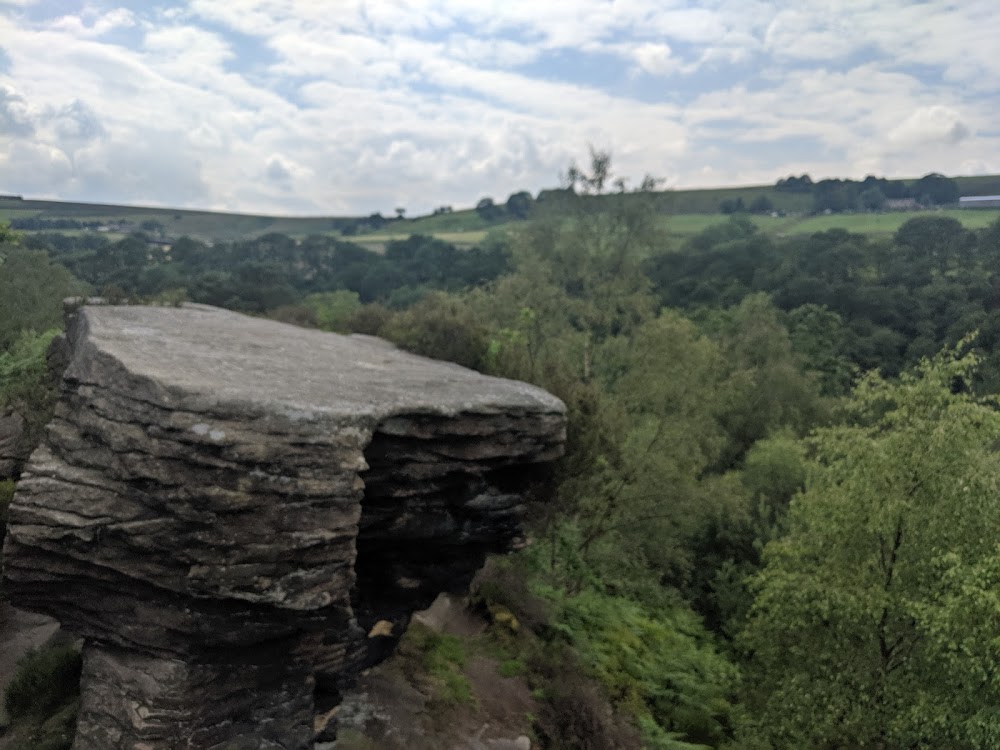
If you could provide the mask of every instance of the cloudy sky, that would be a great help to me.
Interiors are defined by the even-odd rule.
[[[467,207],[486,195],[503,201],[510,192],[555,186],[570,161],[585,162],[588,143],[611,149],[616,172],[637,182],[648,172],[678,187],[760,184],[791,173],[841,177],[1000,173],[1000,18],[995,0],[702,0],[191,0],[185,3],[121,0],[0,0],[0,190],[39,197],[297,214],[359,214],[405,206],[412,216],[442,204]]]

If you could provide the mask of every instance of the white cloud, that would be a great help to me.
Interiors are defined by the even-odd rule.
[[[105,13],[97,13],[91,10],[86,10],[82,15],[65,15],[54,20],[51,25],[52,30],[63,31],[79,37],[98,37],[116,29],[132,27],[136,25],[135,17],[130,10],[123,8],[118,8]],[[91,23],[87,23],[88,19]]]
[[[77,99],[64,106],[57,109],[50,117],[50,124],[59,138],[60,142],[68,144],[79,144],[95,140],[106,134],[98,114],[85,103]]]
[[[0,137],[29,136],[35,132],[30,111],[23,97],[13,89],[0,86]]]
[[[692,43],[706,43],[717,42],[725,36],[727,26],[718,12],[700,8],[684,8],[657,12],[650,18],[645,28],[675,40]]]
[[[889,132],[888,136],[890,141],[903,147],[910,147],[942,142],[949,144],[957,144],[971,136],[970,127],[963,121],[959,112],[947,106],[933,105],[920,108]]]
[[[775,56],[808,60],[834,60],[842,58],[856,50],[864,41],[864,37],[850,33],[849,24],[833,14],[821,13],[818,24],[816,16],[800,9],[781,11],[775,16],[768,27],[764,39],[765,45]]]
[[[84,9],[68,16],[30,23],[22,11],[0,12],[0,36],[8,69],[0,73],[0,151],[3,173],[19,192],[263,211],[363,213],[404,205],[413,214],[440,204],[467,205],[486,194],[500,200],[514,190],[552,186],[572,158],[584,158],[587,142],[613,149],[616,171],[636,178],[647,172],[668,177],[674,185],[770,180],[793,171],[845,176],[874,171],[896,174],[982,169],[1000,149],[992,135],[1000,76],[991,57],[1000,28],[990,1],[909,0],[803,0],[792,8],[775,0],[717,0],[699,5],[683,0],[577,0],[572,3],[464,0],[309,0],[193,0],[189,3],[142,11]],[[136,47],[123,46],[122,39],[142,39]]]
[[[673,71],[676,67],[676,62],[671,56],[671,50],[668,45],[660,43],[644,43],[635,48],[634,53],[635,60],[642,71],[655,75],[663,75]]]

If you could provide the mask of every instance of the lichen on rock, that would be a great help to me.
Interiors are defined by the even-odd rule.
[[[518,535],[527,497],[563,450],[565,420],[563,403],[540,389],[405,353],[378,339],[316,332],[203,306],[177,308],[86,306],[73,313],[67,329],[69,360],[54,418],[25,469],[13,502],[5,548],[5,585],[15,606],[53,616],[85,640],[80,717],[75,747],[80,750],[130,748],[308,748],[331,732],[316,716],[330,716],[342,689],[359,670],[388,655],[414,611],[427,606],[440,591],[462,591],[489,552],[504,551]]]

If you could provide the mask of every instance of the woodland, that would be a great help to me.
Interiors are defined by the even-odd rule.
[[[379,335],[411,351],[542,386],[567,403],[570,440],[551,487],[532,512],[526,549],[494,562],[472,593],[473,605],[517,618],[519,635],[500,640],[510,669],[526,676],[543,707],[534,719],[536,738],[547,748],[989,748],[1000,744],[1000,465],[996,453],[1000,431],[1000,222],[978,231],[931,212],[911,218],[891,237],[832,230],[807,236],[771,237],[738,213],[677,245],[650,197],[637,192],[588,201],[563,200],[468,250],[425,235],[390,241],[381,254],[327,235],[297,240],[278,234],[211,245],[184,237],[165,247],[138,233],[116,241],[98,235],[4,232],[0,268],[0,411],[17,411],[36,432],[46,423],[56,392],[44,365],[46,348],[61,326],[61,299],[80,294],[139,304],[205,303],[335,332]],[[38,721],[73,698],[52,685],[72,674],[71,655],[24,664],[6,707],[14,719]],[[11,476],[0,487],[0,508],[14,492]]]

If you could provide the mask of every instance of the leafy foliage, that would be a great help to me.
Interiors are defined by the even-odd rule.
[[[699,315],[706,309],[730,308],[757,293],[767,293],[784,316],[782,322],[791,330],[795,350],[806,358],[804,364],[818,374],[826,395],[843,395],[849,388],[855,373],[877,368],[892,377],[977,328],[984,332],[977,345],[990,356],[996,350],[1000,279],[997,275],[997,227],[973,233],[947,217],[927,216],[908,220],[890,240],[832,230],[807,237],[776,239],[760,234],[750,221],[738,218],[708,229],[689,240],[681,251],[655,254],[646,259],[643,266],[661,303]],[[978,376],[982,382],[993,382],[994,367],[986,367]]]
[[[277,234],[212,246],[180,238],[167,253],[136,236],[116,243],[94,237],[29,239],[87,282],[125,297],[192,299],[265,314],[303,325],[381,335],[412,351],[541,385],[565,401],[569,425],[567,448],[547,497],[529,519],[533,545],[479,591],[479,599],[513,614],[521,633],[507,636],[504,672],[524,674],[543,702],[535,728],[547,747],[604,748],[781,747],[995,747],[997,588],[1000,581],[995,455],[999,412],[971,394],[1000,390],[1000,223],[975,233],[942,216],[919,216],[890,237],[872,238],[837,230],[792,239],[763,236],[745,213],[708,229],[678,248],[667,239],[653,196],[583,195],[567,190],[482,204],[481,213],[526,217],[505,239],[465,251],[430,237],[387,242],[384,255],[325,236],[296,241]],[[24,315],[11,324],[0,360],[0,405],[23,404],[44,414],[44,350],[50,335]],[[402,641],[406,662],[429,679],[439,700],[460,705],[472,699],[460,641],[416,629]],[[813,182],[806,176],[782,181],[780,199],[875,203],[898,195],[897,181]],[[42,289],[63,273],[42,254],[13,249],[42,310],[52,302]],[[576,185],[591,193],[603,192],[611,177],[608,163],[592,160],[590,173],[577,172]],[[926,360],[978,327],[977,358],[949,354]],[[767,210],[748,193],[751,209]]]
[[[27,406],[29,410],[44,407],[51,398],[52,390],[47,384],[48,377],[45,353],[59,330],[53,329],[37,335],[30,331],[23,332],[8,351],[0,353],[0,409],[16,405]]]
[[[489,243],[464,251],[433,237],[416,235],[387,243],[384,253],[377,253],[351,243],[324,236],[313,236],[299,242],[280,234],[266,234],[256,239],[208,245],[190,238],[179,238],[166,253],[160,245],[149,245],[147,236],[137,233],[114,243],[99,235],[67,236],[47,233],[24,240],[32,248],[42,248],[82,280],[101,290],[116,290],[123,299],[181,293],[193,301],[257,313],[299,304],[304,296],[341,291],[354,292],[361,301],[412,302],[431,290],[457,290],[489,281],[508,269],[504,247]]]
[[[996,505],[1000,474],[993,447],[1000,436],[1000,416],[992,404],[977,399],[960,385],[971,382],[976,357],[949,351],[892,383],[872,374],[863,378],[851,402],[852,424],[819,430],[810,442],[814,452],[804,493],[792,501],[788,535],[767,545],[764,570],[755,582],[757,597],[746,633],[754,685],[748,685],[751,733],[781,747],[956,747],[993,747],[1000,736],[1000,725],[993,707],[1000,698],[1000,657],[995,636],[1000,620],[995,590],[1000,570],[1000,506]]]
[[[572,597],[559,597],[556,624],[559,633],[574,645],[614,701],[617,710],[628,712],[636,718],[649,746],[669,750],[716,744],[725,738],[727,717],[730,709],[727,696],[736,674],[735,668],[716,652],[697,618],[680,607],[649,611],[637,602],[589,591]]]
[[[44,252],[26,250],[11,246],[0,247],[0,351],[7,349],[20,337],[25,330],[39,332],[61,327],[63,314],[62,303],[64,298],[72,296],[81,290],[81,286],[63,266],[51,261]]]
[[[11,719],[16,720],[47,715],[73,699],[78,692],[81,667],[81,658],[79,652],[71,646],[56,646],[30,652],[19,662],[13,678],[7,688],[4,698],[4,706]]]

